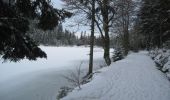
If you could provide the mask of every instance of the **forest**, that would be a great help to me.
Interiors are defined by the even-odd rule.
[[[84,82],[84,80],[77,85],[88,83],[91,78],[92,80],[95,73],[95,69],[96,64],[95,60],[96,48],[101,48],[102,52],[102,59],[105,63],[99,66],[114,66],[115,62],[128,59],[131,55],[135,57],[139,60],[138,57],[134,56],[133,53],[147,52],[147,54],[152,60],[149,62],[153,61],[157,69],[158,69],[167,76],[170,81],[170,0],[58,0],[63,3],[63,8],[61,9],[58,8],[53,4],[55,0],[0,0],[0,57],[3,62],[12,62],[17,63],[26,59],[29,61],[33,61],[38,62],[39,58],[46,58],[48,61],[48,55],[49,51],[43,48],[59,47],[88,48],[88,64],[86,64],[87,70],[83,78],[89,80]],[[75,27],[88,27],[89,30],[77,31],[70,30],[71,28],[66,27],[65,24],[70,21],[70,26]],[[71,22],[70,19],[74,19],[74,22]],[[66,56],[64,52],[63,52],[62,56]],[[146,58],[143,55],[141,59]],[[60,52],[52,52],[56,54]],[[100,100],[104,100],[104,98],[100,98]],[[78,51],[75,56],[80,52]],[[68,100],[71,98],[66,98]],[[1,94],[0,97],[1,100]]]
[[[158,48],[163,48],[164,46],[169,44],[170,32],[169,4],[168,0],[163,1],[159,0],[144,0],[140,1],[126,0],[118,0],[94,1],[94,9],[91,1],[85,0],[63,0],[66,4],[66,10],[60,10],[55,8],[51,5],[49,0],[27,0],[24,2],[21,0],[17,0],[16,2],[12,0],[7,1],[5,0],[1,0],[1,40],[1,54],[5,59],[12,58],[12,54],[16,56],[16,59],[22,56],[29,56],[29,54],[26,54],[27,51],[25,47],[25,54],[21,55],[17,57],[17,50],[11,50],[11,47],[18,49],[22,48],[24,44],[30,48],[30,52],[35,52],[30,45],[35,45],[35,48],[38,44],[51,45],[76,45],[78,38],[74,33],[67,30],[63,30],[62,24],[62,20],[67,17],[78,15],[83,15],[82,22],[78,24],[88,25],[92,25],[91,20],[92,22],[92,9],[94,12],[94,30],[100,34],[101,42],[97,43],[103,46],[108,53],[107,48],[114,47],[123,49],[124,55],[127,55],[128,51],[131,50]],[[86,41],[90,41],[90,33],[88,33]],[[24,40],[28,40],[28,43],[24,43]],[[16,45],[18,41],[22,45]],[[40,54],[35,56],[34,59],[40,55],[44,56]],[[38,41],[37,44],[33,42]],[[12,46],[10,42],[13,42]],[[8,50],[10,52],[4,52]],[[20,39],[24,37],[25,39]],[[83,42],[79,44],[84,44]],[[82,32],[81,37],[82,39]]]

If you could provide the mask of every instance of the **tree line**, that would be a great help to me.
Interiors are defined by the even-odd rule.
[[[78,14],[86,16],[85,18],[79,19],[85,22],[81,22],[81,24],[88,25],[91,27],[91,35],[90,44],[91,42],[90,56],[89,73],[92,73],[93,52],[94,38],[94,32],[99,32],[102,40],[104,50],[104,54],[103,56],[107,65],[111,65],[110,53],[110,49],[111,47],[118,48],[117,50],[121,50],[123,56],[126,56],[128,54],[129,50],[137,51],[141,49],[149,49],[157,47],[161,48],[165,44],[169,44],[170,36],[169,26],[170,24],[170,1],[168,0],[141,0],[137,1],[131,0],[63,0],[66,4],[66,9],[73,12],[74,14]]]
[[[54,8],[51,4],[50,0],[10,0],[8,1],[4,0],[0,2],[0,28],[1,32],[0,41],[0,55],[5,59],[9,59],[13,61],[17,61],[24,58],[34,60],[38,57],[46,57],[46,55],[39,47],[38,49],[38,44],[51,45],[83,45],[90,44],[90,53],[89,74],[92,73],[93,57],[93,45],[99,45],[103,47],[104,51],[103,57],[107,65],[111,65],[110,48],[112,47],[118,50],[121,50],[123,56],[126,56],[130,50],[137,51],[143,49],[149,50],[156,47],[161,48],[165,46],[169,46],[170,42],[170,0],[62,0],[65,4],[65,10],[61,10]],[[85,16],[80,18],[79,24],[85,25],[91,27],[91,31],[90,35],[84,36],[82,32],[80,38],[77,38],[74,33],[70,32],[67,30],[63,31],[61,23],[65,18],[70,17],[76,15],[80,15]],[[99,37],[95,37],[93,33],[97,32],[101,35]]]
[[[88,45],[86,46],[90,45],[90,37],[89,33],[86,32],[86,31],[78,33],[76,33],[81,35],[76,35],[75,32],[72,32],[66,29],[63,29],[63,27],[62,23],[61,23],[52,30],[47,30],[45,31],[41,29],[37,29],[35,25],[36,25],[37,21],[38,20],[34,20],[30,21],[29,29],[30,27],[30,29],[26,34],[38,44],[40,45],[51,46],[77,46]],[[101,37],[99,36],[95,36],[94,43],[96,46],[100,46],[101,48],[102,44]]]
[[[143,48],[141,49],[147,48],[148,50],[156,47],[161,48],[162,48],[166,45],[170,45],[169,43],[170,39],[170,1],[168,0],[143,0],[141,6],[140,10],[138,14],[138,19],[137,19],[133,29],[132,32],[132,33],[137,36],[134,37],[139,40],[135,42],[138,44],[134,44],[133,48]],[[138,45],[138,47],[135,47],[135,45]]]

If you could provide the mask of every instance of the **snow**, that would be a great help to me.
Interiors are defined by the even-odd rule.
[[[156,68],[153,60],[151,60],[147,53],[148,52],[132,53],[124,59],[111,64],[109,67],[105,67],[99,70],[99,67],[104,65],[104,61],[102,60],[103,52],[102,48],[97,48],[97,46],[94,50],[94,63],[95,67],[94,67],[97,72],[94,76],[91,82],[88,83],[81,86],[81,90],[76,88],[64,98],[61,100],[170,100],[170,83],[165,75]],[[69,72],[75,70],[79,66],[82,61],[83,63],[81,67],[83,69],[87,69],[88,67],[89,51],[89,47],[48,47],[40,46],[48,55],[48,59],[38,59],[37,61],[33,61],[23,60],[18,63],[8,62],[0,64],[0,100],[56,100],[56,97],[60,88],[64,86],[68,86],[72,85],[63,77],[69,75]],[[0,61],[3,62],[3,60]]]
[[[150,51],[150,53],[149,54],[156,64],[159,69],[163,71],[164,71],[164,72],[170,80],[170,50],[168,49],[164,49],[166,48],[162,49],[157,49]]]
[[[86,84],[81,86],[82,90],[75,89],[64,98],[61,100],[170,100],[170,83],[165,75],[157,69],[156,68],[153,60],[151,60],[149,56],[148,57],[147,52],[141,52],[139,53],[132,53],[123,60],[115,62],[117,63],[113,63],[109,66],[99,70],[100,73],[95,74],[95,75],[92,81]]]
[[[89,51],[89,47],[47,47],[41,46],[41,47],[47,54],[48,58],[46,59],[39,59],[36,61],[31,61],[25,60],[18,62],[20,63],[7,62],[3,63],[2,64],[3,60],[0,61],[0,100],[55,100],[59,90],[62,86],[67,86],[71,85],[67,81],[63,76],[64,75],[66,76],[69,72],[71,70],[75,70],[80,64],[82,61],[82,69],[87,69],[88,67]],[[98,69],[98,66],[102,65],[105,62],[102,60],[103,52],[102,48],[95,48],[94,57],[94,64],[96,69]]]
[[[164,65],[162,70],[164,71],[168,69],[170,72],[170,55],[166,64],[165,62],[165,65]]]

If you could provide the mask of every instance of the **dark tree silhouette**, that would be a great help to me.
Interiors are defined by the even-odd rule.
[[[48,57],[47,56],[38,46],[26,33],[29,29],[29,20],[31,20],[35,18],[39,20],[38,27],[44,30],[52,29],[57,25],[59,21],[64,19],[66,17],[70,17],[71,13],[62,10],[58,10],[52,7],[50,4],[49,0],[33,0],[35,1],[29,0],[16,0],[16,2],[10,2],[0,0],[0,56],[5,60],[18,61],[18,60],[26,58],[30,60],[36,60],[37,57],[44,58]]]

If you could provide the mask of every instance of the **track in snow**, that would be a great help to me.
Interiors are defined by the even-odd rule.
[[[163,73],[156,69],[154,62],[150,59],[146,52],[142,52],[138,53],[133,53],[128,56],[123,60],[113,63],[108,67],[106,67],[100,70],[101,73],[95,75],[94,78],[91,82],[86,84],[82,86],[82,90],[78,91],[76,89],[66,97],[62,99],[65,100],[170,100],[170,83]]]

